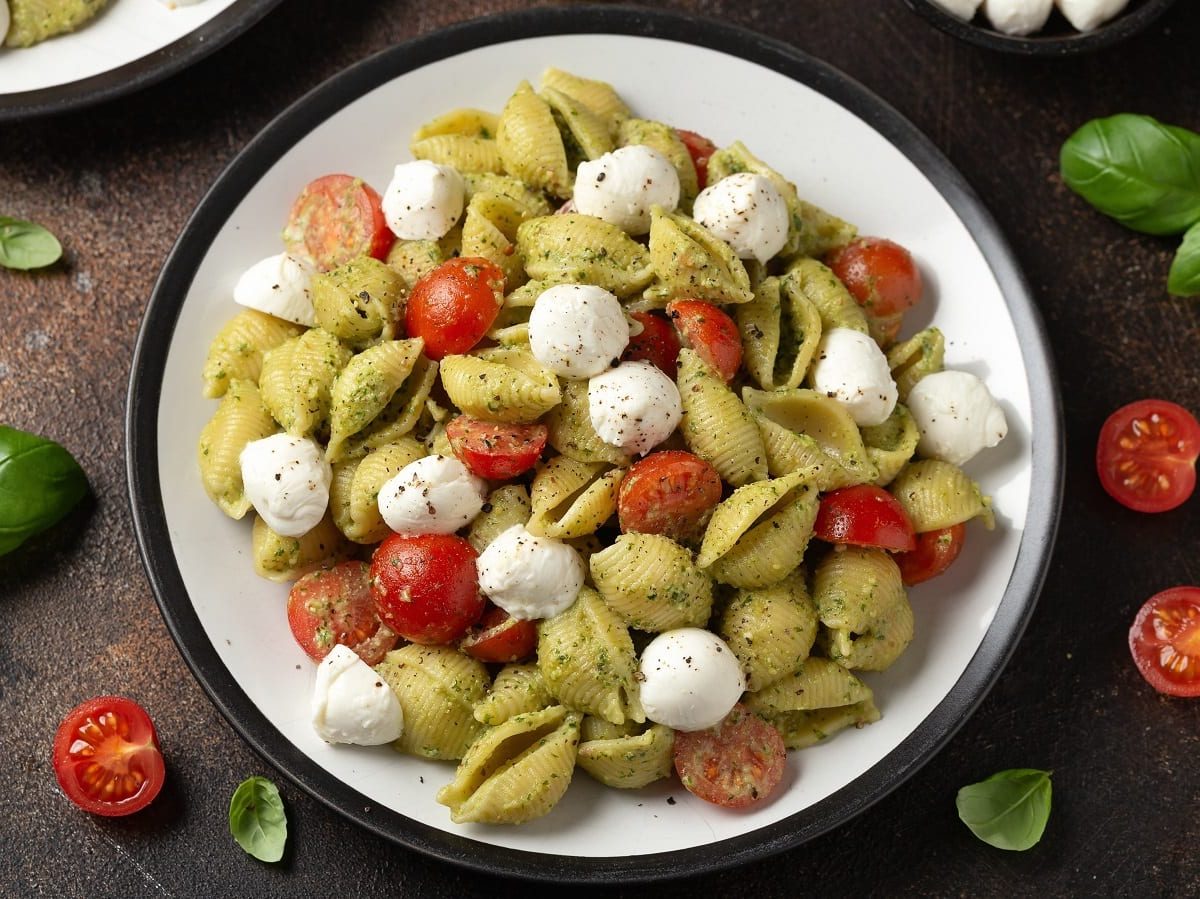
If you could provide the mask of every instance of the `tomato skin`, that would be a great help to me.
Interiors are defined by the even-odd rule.
[[[721,500],[722,486],[720,475],[712,465],[689,452],[674,450],[652,452],[631,466],[621,483],[618,498],[618,517],[622,533],[634,532],[665,535],[680,541],[687,541],[700,535],[712,511]]]
[[[466,353],[480,341],[496,319],[503,300],[505,285],[504,273],[493,263],[481,258],[459,257],[445,262],[417,282],[410,295],[406,310],[406,325],[408,336],[424,338],[424,355],[435,361],[450,355]]]
[[[674,329],[668,321],[661,315],[649,312],[635,312],[630,315],[644,327],[641,333],[631,338],[622,356],[623,361],[643,361],[650,362],[674,380],[677,370],[677,361],[681,346]]]
[[[378,664],[395,645],[399,636],[381,624],[372,594],[369,565],[360,561],[347,561],[329,568],[310,572],[296,581],[289,594],[287,609],[288,622],[294,638],[309,657],[319,663],[338,643],[353,649],[368,665]]]
[[[537,627],[535,621],[512,619],[507,612],[498,608],[491,608],[484,614],[477,627],[468,632],[459,644],[459,648],[468,655],[483,662],[500,663],[514,662],[533,656],[537,641]]]
[[[376,550],[370,566],[371,587],[380,619],[394,631],[412,642],[427,645],[452,643],[460,638],[480,618],[486,603],[479,590],[475,562],[478,554],[465,539],[452,535],[429,534],[417,535],[393,534],[385,539]]]
[[[916,535],[916,547],[910,551],[897,553],[894,558],[900,570],[903,583],[910,586],[929,580],[945,572],[959,555],[965,541],[966,529],[964,522],[948,528],[927,532]]]
[[[673,301],[667,305],[667,313],[679,334],[682,344],[691,348],[728,383],[736,374],[741,364],[743,354],[740,333],[732,318],[713,304],[698,300],[686,299]]]
[[[814,528],[814,535],[829,543],[877,548],[895,552],[913,551],[917,546],[914,528],[899,502],[884,489],[870,484],[861,484],[832,491],[822,497]]]
[[[1159,693],[1179,697],[1200,697],[1200,587],[1180,586],[1161,591],[1150,598],[1140,609],[1129,632],[1129,646],[1139,672]]]
[[[1096,464],[1102,487],[1118,502],[1135,511],[1150,513],[1164,512],[1176,508],[1190,497],[1196,484],[1195,464],[1200,452],[1200,422],[1185,408],[1166,400],[1146,399],[1125,405],[1110,415],[1101,429],[1097,445]]]
[[[903,313],[919,301],[924,290],[920,272],[908,250],[890,240],[874,237],[862,237],[833,252],[825,261],[865,310],[872,316],[886,318]]]
[[[709,159],[717,149],[716,145],[709,139],[693,131],[682,129],[675,129],[678,135],[690,154],[696,171],[699,189],[703,190],[707,185],[707,172]]]
[[[780,782],[786,765],[786,746],[778,729],[752,713],[739,702],[719,725],[707,730],[675,733],[674,763],[684,787],[701,799],[728,808],[744,808],[766,798]]]
[[[460,414],[446,425],[446,433],[456,457],[476,476],[491,480],[504,480],[516,477],[532,468],[540,458],[548,438],[548,427],[540,424],[505,424],[482,421]]]
[[[154,726],[147,713],[136,703],[124,697],[102,696],[87,700],[68,713],[60,725],[53,744],[52,763],[58,783],[69,799],[85,811],[108,817],[126,816],[146,808],[158,794],[165,780],[165,767]]]
[[[287,253],[322,271],[327,271],[362,255],[368,255],[378,259],[385,258],[395,239],[386,222],[382,209],[380,195],[361,180],[345,174],[329,174],[316,179],[306,186],[293,204],[283,236]]]

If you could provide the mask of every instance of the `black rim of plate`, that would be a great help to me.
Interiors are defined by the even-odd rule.
[[[164,47],[117,67],[86,78],[41,89],[12,93],[0,93],[0,123],[66,112],[101,103],[138,91],[172,75],[219,49],[262,19],[281,0],[240,0],[197,28]]]
[[[376,834],[434,857],[484,872],[528,879],[605,883],[660,880],[731,867],[800,845],[858,815],[904,781],[949,740],[985,696],[1007,662],[1034,609],[1053,547],[1061,500],[1063,442],[1059,393],[1043,325],[1021,271],[996,224],[962,177],[935,146],[893,108],[847,76],[785,44],[744,29],[671,13],[628,7],[595,7],[531,9],[467,22],[380,52],[325,82],[282,113],[233,160],[195,210],[163,268],[141,327],[131,371],[126,427],[128,480],[136,534],[147,573],[164,619],[183,656],[214,704],[257,752],[315,798]],[[965,224],[987,259],[1006,299],[1025,357],[1033,420],[1031,501],[1014,569],[993,622],[967,669],[939,705],[896,749],[842,790],[782,821],[727,840],[679,851],[628,857],[577,857],[528,852],[481,843],[413,820],[374,803],[318,766],[271,725],[224,667],[192,607],[170,544],[158,475],[157,434],[161,382],[181,303],[215,235],[245,194],[277,159],[322,121],[358,97],[408,71],[482,46],[557,34],[608,34],[656,37],[707,48],[758,63],[813,88],[859,116],[897,146],[931,180]]]

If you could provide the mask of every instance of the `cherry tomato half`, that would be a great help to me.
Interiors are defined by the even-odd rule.
[[[672,379],[676,376],[678,355],[681,348],[679,340],[669,322],[661,315],[649,312],[633,312],[630,316],[643,326],[641,333],[631,338],[621,358],[626,361],[644,361],[652,363]]]
[[[393,534],[385,539],[376,550],[370,566],[371,587],[380,619],[394,631],[412,642],[426,645],[451,643],[459,639],[480,618],[486,602],[479,591],[475,561],[478,554],[465,539],[452,535],[407,535]]]
[[[717,372],[727,383],[735,376],[742,362],[742,347],[740,333],[735,322],[728,315],[713,304],[698,300],[685,299],[672,301],[667,307],[667,312],[680,336],[681,343],[695,350],[702,360]]]
[[[1145,399],[1121,407],[1107,419],[1101,429],[1096,453],[1097,467],[1102,486],[1118,502],[1135,511],[1153,513],[1168,511],[1182,504],[1193,492],[1196,480],[1195,464],[1200,451],[1200,422],[1187,410],[1172,402],[1156,399]]]
[[[917,547],[914,528],[900,503],[884,489],[870,484],[862,484],[833,491],[822,496],[814,528],[815,536],[830,543],[878,548],[895,552],[909,552]]]
[[[717,149],[716,145],[709,139],[693,131],[682,129],[675,129],[678,135],[690,154],[697,175],[698,185],[701,190],[707,186],[707,171],[709,159]]]
[[[102,696],[86,701],[71,711],[61,723],[54,740],[52,762],[57,780],[67,797],[79,807],[91,813],[111,817],[128,815],[144,809],[158,794],[165,780],[165,767],[151,719],[138,704],[124,697]]]
[[[963,522],[948,528],[926,532],[916,535],[916,548],[910,551],[897,553],[894,558],[900,570],[903,583],[910,586],[929,580],[945,572],[959,555],[965,541],[966,527]]]
[[[509,663],[530,657],[536,648],[537,638],[537,627],[535,621],[514,619],[502,609],[492,607],[484,614],[477,627],[471,629],[459,644],[460,650],[481,661],[496,663]]]
[[[419,280],[412,290],[406,309],[406,324],[408,336],[424,338],[424,355],[433,360],[439,360],[448,355],[465,353],[477,344],[494,322],[503,301],[505,285],[503,272],[496,265],[482,258],[460,257],[447,261]]]
[[[844,247],[834,252],[827,260],[830,267],[864,309],[871,315],[882,318],[898,315],[915,305],[921,297],[923,289],[922,278],[913,258],[907,249],[887,239],[872,237],[862,237],[854,240]]]
[[[446,433],[456,457],[476,476],[492,480],[503,480],[513,478],[529,470],[539,460],[548,438],[548,427],[540,424],[502,424],[483,421],[460,414],[446,425]]]
[[[621,483],[618,498],[618,516],[622,532],[661,534],[683,541],[699,536],[712,512],[721,499],[722,487],[720,475],[709,463],[686,451],[667,450],[651,453],[631,466]]]
[[[310,658],[320,662],[338,643],[353,649],[368,665],[377,665],[398,641],[398,635],[381,623],[372,594],[369,566],[362,561],[347,561],[330,568],[310,572],[296,581],[289,594],[287,612],[289,625],[296,641]]]
[[[1181,697],[1200,697],[1200,588],[1189,586],[1169,588],[1151,597],[1140,609],[1129,632],[1129,645],[1139,672],[1159,693]]]
[[[701,799],[729,808],[742,808],[766,798],[781,781],[786,762],[786,746],[778,729],[752,713],[739,702],[720,724],[707,730],[675,733],[674,763],[684,787]]]
[[[345,174],[330,174],[314,180],[301,193],[293,205],[282,236],[288,253],[324,272],[363,255],[368,255],[378,259],[385,258],[395,239],[382,212],[380,195],[361,180]]]

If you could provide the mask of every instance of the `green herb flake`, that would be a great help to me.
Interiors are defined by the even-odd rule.
[[[230,801],[229,816],[230,831],[236,842],[250,855],[264,862],[278,862],[282,857],[287,838],[287,822],[282,800],[276,786],[266,778],[254,776],[242,782],[235,791]]]

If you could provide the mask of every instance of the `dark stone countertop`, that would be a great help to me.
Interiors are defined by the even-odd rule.
[[[283,779],[244,745],[195,683],[163,626],[139,562],[126,497],[122,430],[129,363],[137,327],[158,270],[191,209],[225,164],[282,108],[327,77],[378,49],[474,15],[523,6],[515,0],[443,0],[439,3],[291,0],[237,41],[165,83],[104,107],[0,129],[0,212],[44,222],[65,240],[67,263],[39,275],[0,272],[0,420],[61,440],[88,471],[95,495],[63,525],[0,562],[0,697],[8,717],[0,736],[8,777],[0,796],[1,896],[314,895],[493,896],[540,891],[473,874],[397,848],[347,823]],[[690,896],[699,888],[736,896],[909,895],[1200,896],[1200,702],[1163,700],[1145,685],[1131,664],[1124,636],[1140,602],[1166,585],[1200,582],[1200,499],[1156,518],[1127,512],[1106,498],[1091,462],[1098,428],[1112,408],[1136,398],[1157,394],[1200,411],[1200,306],[1164,292],[1173,241],[1134,235],[1093,212],[1061,185],[1057,149],[1072,129],[1091,117],[1132,110],[1200,129],[1200,3],[1184,0],[1144,35],[1095,56],[1049,61],[998,55],[956,42],[912,14],[899,0],[679,1],[664,5],[728,20],[785,40],[839,67],[892,103],[940,146],[995,213],[1025,269],[1046,321],[1060,372],[1068,435],[1065,505],[1057,550],[1038,610],[1003,677],[954,740],[912,779],[856,820],[790,853],[698,881],[604,891],[611,895]],[[155,716],[171,773],[163,794],[149,811],[125,820],[95,820],[72,807],[57,790],[48,761],[52,733],[70,705],[104,691],[136,696]],[[955,790],[997,770],[1020,765],[1054,769],[1055,803],[1045,839],[1029,853],[1001,853],[973,839],[954,814]],[[268,867],[246,856],[227,835],[226,804],[235,783],[256,772],[282,783],[292,832],[285,863]]]

